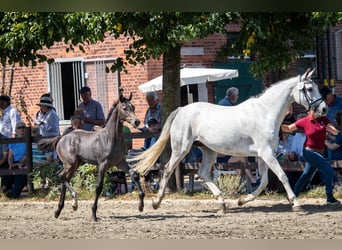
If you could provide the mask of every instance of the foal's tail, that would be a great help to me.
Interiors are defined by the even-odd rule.
[[[142,153],[136,156],[129,160],[130,161],[139,161],[135,164],[134,169],[141,173],[146,174],[151,168],[152,170],[153,166],[163,151],[170,137],[170,130],[172,123],[180,108],[178,108],[169,115],[164,125],[161,133],[158,139],[154,145]]]
[[[42,151],[54,150],[55,149],[57,144],[62,136],[57,136],[55,137],[49,138],[45,138],[38,141],[37,146],[38,149]]]

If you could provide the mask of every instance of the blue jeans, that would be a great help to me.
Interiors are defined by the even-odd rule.
[[[328,160],[324,158],[324,156],[317,152],[312,151],[304,148],[303,151],[303,157],[306,162],[304,170],[302,174],[296,183],[294,187],[294,192],[297,197],[304,186],[310,179],[314,173],[315,169],[318,169],[322,181],[325,185],[326,193],[327,200],[333,198],[333,184],[334,172]]]

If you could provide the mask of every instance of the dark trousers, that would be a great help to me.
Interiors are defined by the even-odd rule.
[[[1,176],[1,186],[2,188],[5,187],[7,191],[6,194],[7,197],[13,198],[17,198],[19,197],[22,190],[27,184],[27,175],[5,175]],[[8,169],[9,167],[7,163],[1,166],[2,169]]]

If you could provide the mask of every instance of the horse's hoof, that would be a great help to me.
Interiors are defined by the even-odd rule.
[[[155,210],[159,208],[159,204],[156,202],[152,201],[152,206],[154,210],[155,208]]]
[[[144,206],[139,206],[139,211],[142,212],[143,212]]]
[[[78,202],[77,201],[73,201],[72,206],[73,210],[76,211],[77,211],[78,207]]]
[[[305,212],[304,209],[300,206],[292,206],[292,211],[295,212]]]
[[[56,219],[59,217],[60,213],[59,211],[55,211],[54,216]]]
[[[219,203],[219,209],[222,210],[223,214],[224,212],[225,214],[227,209],[225,203]]]
[[[238,199],[238,206],[243,206],[245,203],[243,197],[242,197]]]

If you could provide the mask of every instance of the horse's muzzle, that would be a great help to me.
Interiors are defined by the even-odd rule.
[[[134,121],[134,126],[137,127],[138,127],[140,123],[140,119],[139,121],[138,119]]]

